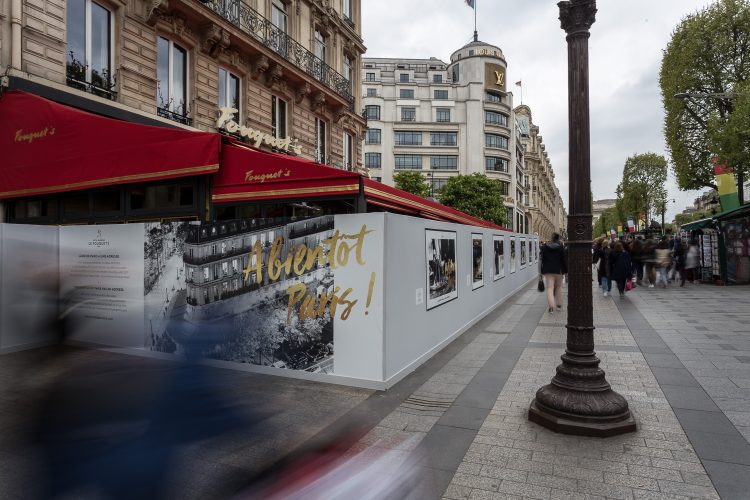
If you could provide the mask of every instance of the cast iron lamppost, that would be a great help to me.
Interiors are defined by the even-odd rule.
[[[539,389],[529,409],[529,420],[557,432],[604,437],[634,431],[636,426],[627,402],[622,396],[611,389],[594,351],[591,273],[591,252],[592,218],[590,200],[590,139],[588,69],[588,47],[589,29],[595,20],[596,0],[566,0],[558,3],[562,28],[567,32],[568,52],[569,133],[569,197],[570,213],[568,217],[568,252],[569,295],[566,351],[551,383]]]

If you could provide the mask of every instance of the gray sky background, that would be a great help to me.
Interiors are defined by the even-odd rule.
[[[589,43],[590,58],[592,189],[595,199],[613,198],[626,159],[633,154],[651,152],[668,156],[663,135],[663,112],[658,77],[662,54],[673,30],[684,16],[710,4],[710,0],[599,0],[596,23],[592,27]],[[508,64],[508,89],[514,93],[514,106],[520,103],[521,89],[512,83],[523,81],[523,102],[531,107],[534,121],[540,128],[564,202],[568,205],[567,56],[565,33],[560,27],[558,6],[556,0],[476,0],[479,39],[502,48]],[[472,40],[474,13],[462,0],[362,0],[363,37],[370,57],[439,58],[448,63],[451,53]],[[671,173],[667,188],[675,203],[669,203],[667,218],[668,222],[700,193],[679,191]]]

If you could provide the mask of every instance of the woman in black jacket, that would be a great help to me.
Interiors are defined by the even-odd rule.
[[[564,247],[560,241],[560,234],[554,233],[551,241],[547,243],[541,248],[540,269],[541,274],[545,277],[549,311],[551,314],[556,306],[560,310],[563,301],[562,292],[563,275],[567,273],[566,253]]]
[[[629,254],[625,251],[621,242],[616,242],[614,249],[610,254],[609,264],[610,268],[610,278],[614,281],[616,281],[620,297],[624,297],[625,293],[625,288],[627,279],[632,277],[632,263]]]

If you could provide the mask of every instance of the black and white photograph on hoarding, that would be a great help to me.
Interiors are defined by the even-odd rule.
[[[428,310],[450,301],[458,297],[456,278],[456,232],[432,230],[426,229],[426,258],[427,286],[428,290],[426,303]]]
[[[520,259],[520,268],[522,269],[526,267],[527,262],[526,241],[523,237],[519,239]]]
[[[516,273],[516,244],[515,237],[510,237],[510,273]]]
[[[505,273],[504,243],[504,237],[499,235],[493,235],[493,251],[494,274],[493,278],[495,281],[504,277]]]
[[[471,251],[472,259],[472,290],[482,287],[484,283],[483,278],[483,235],[480,233],[472,233],[471,237],[472,241]]]
[[[333,323],[328,302],[321,308],[316,301],[315,314],[300,314],[301,299],[292,306],[290,297],[298,292],[317,298],[333,294],[334,273],[324,259],[315,259],[299,273],[285,270],[283,265],[269,266],[269,259],[284,261],[287,255],[304,245],[309,251],[323,246],[322,256],[327,256],[327,247],[320,242],[331,237],[334,231],[334,215],[296,221],[272,219],[234,220],[186,225],[184,230],[163,224],[148,225],[146,246],[155,247],[146,258],[146,280],[154,283],[146,289],[147,305],[146,324],[147,348],[161,352],[198,355],[219,360],[320,373],[331,373],[333,369]]]

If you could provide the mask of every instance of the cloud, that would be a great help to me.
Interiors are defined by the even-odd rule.
[[[658,75],[662,54],[672,32],[683,17],[710,3],[710,0],[600,0],[589,43],[590,62],[591,167],[593,192],[596,198],[611,198],[620,179],[625,160],[633,154],[651,151],[668,157],[663,139],[663,111],[658,83]],[[508,82],[523,81],[523,101],[532,108],[534,121],[539,126],[556,175],[557,184],[567,206],[568,181],[567,49],[556,2],[533,0],[522,2],[479,0],[477,14],[479,39],[502,48],[508,64]],[[363,37],[370,57],[428,58],[432,56],[448,61],[450,54],[471,40],[474,24],[474,12],[460,0],[362,0]],[[671,176],[668,185],[670,197],[678,199],[666,213],[669,219],[687,205],[692,205],[696,192],[679,192]],[[521,103],[519,88],[513,86],[515,104]]]

